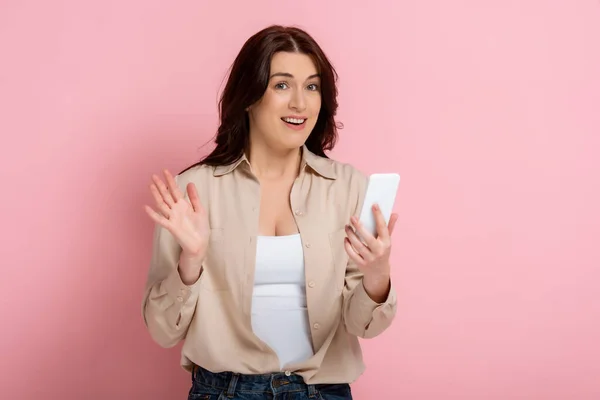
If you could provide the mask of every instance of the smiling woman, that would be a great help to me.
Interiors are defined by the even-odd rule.
[[[145,322],[154,341],[167,348],[184,339],[182,366],[191,372],[193,381],[189,399],[294,399],[351,400],[350,385],[364,370],[358,337],[373,338],[390,326],[396,312],[396,296],[391,284],[389,259],[395,214],[387,227],[379,209],[373,209],[379,228],[374,236],[357,221],[366,192],[367,178],[352,166],[331,160],[324,153],[333,148],[337,135],[334,117],[337,109],[336,72],[316,42],[301,29],[273,26],[254,35],[245,43],[234,63],[220,102],[220,124],[212,153],[174,177],[165,170],[165,182],[155,174],[151,187],[156,209],[146,206],[147,213],[156,223],[153,254],[142,308]],[[356,231],[365,239],[360,243]]]
[[[234,62],[219,104],[221,123],[217,132],[214,151],[196,165],[203,164],[216,166],[235,162],[249,146],[251,129],[264,121],[270,125],[258,135],[269,134],[279,135],[280,140],[287,140],[281,132],[280,118],[293,118],[282,125],[295,129],[294,123],[300,123],[301,134],[286,145],[305,143],[309,150],[319,156],[326,156],[324,152],[333,149],[337,138],[337,128],[334,118],[338,109],[336,84],[337,73],[323,51],[310,35],[298,28],[273,26],[259,32],[247,40]],[[279,121],[265,121],[276,117]]]
[[[318,120],[321,107],[321,94],[319,89],[320,79],[313,61],[311,57],[303,53],[279,52],[273,56],[271,63],[272,74],[262,98],[248,108],[250,129],[250,142],[260,141],[284,149],[302,146],[313,130]],[[296,133],[291,134],[290,129]]]
[[[318,116],[321,104],[320,91],[320,74],[314,73],[304,80],[296,79],[292,73],[282,72],[276,72],[272,74],[270,79],[272,87],[267,88],[265,93],[259,104],[266,104],[262,100],[272,98],[275,108],[287,107],[295,103],[294,109],[303,110],[308,109],[311,114],[311,119],[306,115],[288,115],[281,118],[290,129],[299,130],[312,129]],[[308,56],[304,54],[282,52],[275,54],[272,60],[272,70],[300,70],[299,73],[309,73],[315,69],[314,63]],[[303,93],[304,89],[314,93],[306,101]],[[266,95],[273,92],[273,88],[275,92],[280,92],[278,97]],[[257,113],[251,112],[250,116],[252,117]],[[290,82],[295,83],[290,86]],[[304,103],[308,100],[308,104]]]

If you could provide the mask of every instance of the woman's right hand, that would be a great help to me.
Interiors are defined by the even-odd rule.
[[[156,211],[147,205],[143,208],[152,219],[171,233],[182,248],[181,261],[189,261],[193,260],[201,262],[205,257],[209,242],[210,230],[208,216],[200,202],[196,187],[193,183],[189,183],[186,189],[190,201],[186,200],[169,171],[165,169],[164,173],[166,184],[157,175],[153,175],[150,190],[155,201]]]

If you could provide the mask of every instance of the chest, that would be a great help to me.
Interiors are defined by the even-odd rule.
[[[262,236],[282,236],[299,234],[298,251],[302,253],[298,258],[304,265],[308,287],[312,289],[319,288],[335,288],[334,293],[342,290],[347,259],[343,244],[345,234],[344,229],[357,202],[348,191],[348,187],[336,182],[304,174],[287,186],[269,187],[257,181],[248,179],[232,181],[236,176],[227,175],[215,181],[206,194],[209,199],[209,222],[213,233],[203,275],[204,287],[213,290],[231,290],[237,287],[240,295],[249,296],[254,283],[257,259],[257,239]],[[266,253],[274,252],[270,246]]]
[[[294,182],[265,182],[260,185],[260,203],[258,221],[258,230],[260,235],[269,236],[282,236],[291,235],[297,233],[298,231],[291,206],[291,192]]]
[[[356,199],[342,182],[331,181],[303,173],[298,179],[285,185],[271,185],[248,179],[236,179],[236,175],[227,175],[212,181],[206,193],[207,209],[211,228],[219,230],[229,239],[254,237],[258,235],[269,236],[283,236],[296,233],[307,234],[314,232],[331,232],[343,229],[356,206]]]

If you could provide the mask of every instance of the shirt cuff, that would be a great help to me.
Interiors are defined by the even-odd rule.
[[[164,282],[167,293],[175,303],[184,304],[193,296],[197,295],[199,288],[200,277],[196,282],[189,286],[184,283],[181,279],[177,266],[176,266],[174,270],[170,273]]]
[[[362,280],[361,280],[360,284],[356,286],[354,296],[360,315],[370,318],[372,317],[374,312],[379,310],[384,311],[387,309],[391,310],[396,305],[396,293],[392,284],[390,282],[390,289],[387,297],[385,301],[381,303],[376,302],[369,296],[364,287]]]

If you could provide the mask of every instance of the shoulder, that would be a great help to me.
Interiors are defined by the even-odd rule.
[[[213,175],[215,167],[206,165],[194,165],[175,176],[175,181],[177,185],[186,198],[188,198],[187,187],[191,182],[195,187],[201,202],[205,205],[208,205],[212,186],[211,183],[215,175]]]
[[[335,160],[331,160],[333,170],[337,180],[344,182],[353,182],[362,183],[366,184],[368,178],[366,174],[353,165],[349,163]]]
[[[353,164],[332,159],[329,159],[328,161],[332,170],[332,174],[335,179],[336,185],[343,188],[350,195],[360,195],[365,192],[368,181],[368,176],[362,171],[353,165]]]
[[[352,204],[355,211],[359,211],[365,196],[368,183],[368,175],[361,170],[350,163],[334,160],[330,160],[333,170],[335,178],[336,194],[346,199],[348,204]]]
[[[179,187],[185,189],[188,183],[193,183],[197,185],[205,185],[208,179],[213,176],[214,167],[206,165],[196,165],[187,169],[180,173],[175,177]]]

